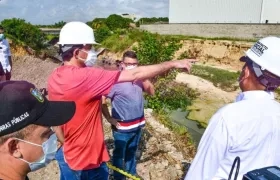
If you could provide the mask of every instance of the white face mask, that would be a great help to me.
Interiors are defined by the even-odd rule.
[[[37,146],[42,147],[44,154],[37,162],[29,162],[21,158],[18,158],[21,160],[27,163],[29,166],[31,170],[31,171],[35,171],[46,166],[48,164],[55,158],[55,156],[57,149],[57,136],[54,134],[50,136],[50,138],[41,145],[30,142],[23,140],[15,138],[18,140],[32,145],[33,145]]]
[[[133,69],[137,67],[137,65],[128,65],[130,66],[126,66],[125,69],[128,70]]]
[[[86,53],[87,53],[87,57],[86,59],[78,58],[83,61],[84,61],[85,65],[88,67],[92,67],[95,63],[97,59],[97,55],[95,51],[94,50],[86,51],[81,50]]]

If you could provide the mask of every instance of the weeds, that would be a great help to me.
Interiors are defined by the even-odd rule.
[[[102,45],[114,52],[120,52],[124,51],[129,48],[136,42],[141,42],[144,36],[144,34],[142,31],[136,30],[125,30],[125,32],[118,30],[113,34],[105,39],[102,43]]]
[[[185,51],[181,54],[180,55],[178,58],[178,60],[189,58],[189,52],[187,51]]]
[[[193,75],[198,76],[209,81],[213,83],[213,85],[222,89],[226,91],[233,91],[237,90],[238,86],[236,83],[239,76],[239,73],[237,72],[232,72],[225,70],[211,67],[207,66],[197,65],[193,65],[192,72]]]

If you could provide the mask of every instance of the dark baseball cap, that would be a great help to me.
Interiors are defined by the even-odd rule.
[[[0,83],[0,137],[20,130],[24,128],[29,125],[33,124],[43,126],[59,126],[64,124],[71,120],[75,113],[76,107],[75,102],[71,101],[48,101],[46,97],[42,95],[40,91],[32,84],[26,81],[5,81]]]

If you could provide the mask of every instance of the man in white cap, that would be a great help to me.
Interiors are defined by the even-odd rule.
[[[48,80],[48,88],[50,100],[64,100],[75,101],[77,109],[75,114],[71,121],[61,127],[65,137],[65,141],[63,147],[63,153],[59,151],[60,155],[64,154],[65,160],[71,169],[73,174],[66,166],[60,166],[61,170],[62,179],[81,179],[108,180],[108,169],[105,163],[110,160],[104,140],[104,136],[102,124],[101,105],[101,97],[108,94],[113,84],[119,82],[134,81],[146,79],[156,76],[173,68],[185,69],[189,72],[191,65],[190,60],[170,61],[155,65],[137,67],[131,70],[119,71],[108,71],[101,68],[86,67],[88,61],[94,64],[96,56],[92,49],[92,45],[96,43],[94,38],[93,29],[84,23],[80,22],[68,22],[61,30],[59,40],[61,47],[61,53],[64,63],[64,65],[56,69],[50,76]],[[64,158],[60,158],[62,165],[65,165],[63,160]]]
[[[12,61],[10,47],[9,43],[5,37],[4,33],[4,29],[0,24],[0,61],[4,70],[5,74],[5,78],[6,80],[10,80],[11,78],[12,65]]]
[[[240,60],[245,63],[239,78],[239,85],[242,91],[237,102],[229,104],[219,110],[213,115],[205,132],[200,142],[196,156],[184,180],[197,180],[228,179],[232,165],[236,157],[239,156],[241,161],[238,179],[241,180],[244,174],[252,170],[270,166],[280,166],[280,146],[279,142],[280,136],[280,104],[274,98],[274,96],[270,93],[280,86],[280,38],[274,37],[267,37],[260,40],[252,46]]]

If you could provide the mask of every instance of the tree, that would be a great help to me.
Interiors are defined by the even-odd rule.
[[[150,18],[140,18],[136,23],[136,24],[139,28],[140,24],[147,24],[162,23],[168,23],[169,21],[168,17],[163,17],[155,18],[157,17],[154,17]]]
[[[106,18],[95,18],[91,23],[90,27],[91,26],[93,29],[98,29],[98,28],[106,26],[105,22],[106,20]]]
[[[67,23],[63,21],[60,21],[56,23],[52,26],[55,28],[61,28]]]
[[[132,20],[127,18],[123,18],[123,17],[119,15],[113,14],[114,15],[110,15],[105,21],[106,26],[107,25],[110,30],[123,29],[128,28],[130,23],[133,22]]]
[[[98,43],[100,43],[106,39],[111,35],[111,33],[108,27],[106,26],[102,26],[104,27],[101,27],[97,29],[96,29],[94,33],[95,33],[95,38]]]
[[[44,33],[37,27],[31,24],[24,21],[26,20],[15,18],[12,19],[6,19],[1,22],[1,24],[4,28],[6,33],[9,35],[10,35],[17,40],[18,40],[25,43],[27,45],[31,47],[32,49],[39,50],[45,47],[44,44],[45,40],[46,42],[46,37]]]

